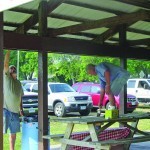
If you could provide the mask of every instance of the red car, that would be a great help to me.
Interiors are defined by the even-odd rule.
[[[78,82],[80,83],[76,83],[71,86],[78,92],[83,93],[85,93],[91,95],[93,103],[93,107],[98,107],[98,105],[100,97],[100,84],[89,82]],[[138,103],[135,96],[131,95],[128,94],[127,97],[127,112],[133,112],[136,108],[138,105]],[[107,109],[109,104],[109,99],[107,95],[105,94],[102,105]],[[115,96],[115,102],[118,109],[119,107],[119,96]]]

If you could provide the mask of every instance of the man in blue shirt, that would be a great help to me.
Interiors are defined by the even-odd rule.
[[[92,75],[97,75],[100,81],[101,91],[99,103],[99,108],[103,107],[102,106],[102,103],[105,93],[108,95],[110,103],[109,109],[115,109],[115,101],[114,94],[115,96],[119,95],[120,92],[122,88],[126,83],[130,75],[126,70],[120,67],[110,63],[106,62],[103,62],[97,65],[89,64],[87,66],[87,72]]]

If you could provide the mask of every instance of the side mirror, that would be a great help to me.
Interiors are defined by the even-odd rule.
[[[148,84],[144,84],[144,89],[149,89],[149,88]]]
[[[29,88],[25,89],[29,92],[31,92],[31,90]]]
[[[98,89],[97,94],[100,94],[100,90],[99,91]]]

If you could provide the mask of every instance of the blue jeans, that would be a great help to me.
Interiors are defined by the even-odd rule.
[[[20,123],[19,114],[17,113],[10,112],[10,111],[4,108],[3,109],[3,133],[7,133],[8,128],[9,129],[11,134],[16,134],[14,133],[20,132]]]

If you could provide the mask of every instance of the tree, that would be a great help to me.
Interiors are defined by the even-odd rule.
[[[71,80],[73,84],[75,82],[76,78],[76,77],[78,74],[78,66],[80,62],[79,63],[80,59],[80,56],[74,55],[58,54],[49,54],[49,59],[48,57],[49,63],[50,65],[48,71],[49,69],[49,73],[53,74],[55,77],[59,77],[58,78],[63,76],[65,80],[66,82],[67,80],[67,82]],[[61,80],[60,82],[62,82]]]
[[[38,56],[37,52],[29,52],[21,51],[20,54],[20,70],[21,78],[31,80],[33,76],[34,72],[36,75],[38,68]]]
[[[128,60],[128,70],[132,76],[133,77],[141,77],[139,75],[141,71],[143,71],[145,75],[145,78],[148,78],[148,74],[150,74],[150,68],[149,70],[150,66],[150,61],[138,60]]]

